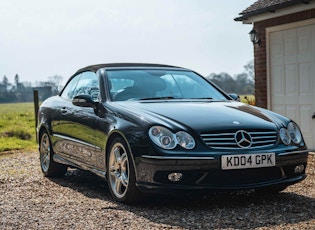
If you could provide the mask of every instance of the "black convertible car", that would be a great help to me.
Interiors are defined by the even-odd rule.
[[[278,192],[306,178],[305,170],[307,163],[308,151],[299,128],[294,121],[268,110],[244,104],[233,99],[233,95],[228,95],[216,86],[192,70],[173,66],[152,64],[122,64],[105,64],[89,66],[78,71],[71,77],[59,95],[50,98],[43,102],[39,111],[37,138],[39,143],[40,163],[43,174],[48,177],[61,176],[65,174],[69,166],[91,171],[96,174],[107,179],[112,196],[118,201],[128,203],[135,202],[141,199],[141,193],[150,191],[163,192],[175,192],[187,190],[210,191],[225,191],[246,190],[270,192]]]

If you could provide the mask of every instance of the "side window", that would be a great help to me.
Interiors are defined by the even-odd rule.
[[[74,96],[74,91],[77,84],[82,74],[79,74],[77,75],[73,78],[72,79],[65,87],[61,94],[61,97],[72,100]]]
[[[79,95],[90,95],[94,101],[98,100],[99,94],[99,84],[97,75],[93,72],[83,72],[81,75],[79,80],[74,90],[74,96],[72,97]]]
[[[75,76],[66,86],[62,92],[61,97],[72,100],[75,96],[84,94],[87,95],[91,95],[94,101],[98,100],[99,92],[99,88],[98,79],[97,75],[93,72],[84,72]]]

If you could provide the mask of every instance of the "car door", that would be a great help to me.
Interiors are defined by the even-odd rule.
[[[75,87],[68,90],[64,90],[61,96],[63,101],[63,105],[60,111],[62,118],[60,121],[59,130],[60,136],[62,136],[62,154],[63,154],[72,161],[80,165],[94,165],[96,148],[95,143],[95,132],[97,117],[93,108],[75,106],[72,102],[73,98],[78,95],[90,95],[94,100],[98,100],[98,94],[99,84],[97,75],[93,72],[88,71],[80,74],[72,79],[77,80]]]

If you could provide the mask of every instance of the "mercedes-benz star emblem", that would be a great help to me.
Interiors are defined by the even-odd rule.
[[[250,134],[243,130],[240,130],[236,132],[234,138],[235,136],[235,140],[238,146],[242,148],[249,148],[252,144],[252,136],[251,138]]]

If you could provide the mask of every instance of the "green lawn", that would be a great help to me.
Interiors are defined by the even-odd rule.
[[[34,103],[14,103],[12,104],[0,104],[0,152],[7,151],[24,149],[25,150],[37,150],[35,123],[34,108]],[[244,95],[242,95],[240,100],[246,103],[254,104],[256,98],[252,95],[247,95],[247,100],[244,99]]]
[[[0,104],[0,152],[4,151],[17,150],[23,149],[26,150],[36,150],[37,146],[36,139],[35,121],[34,110],[34,103],[15,103],[13,104]]]

